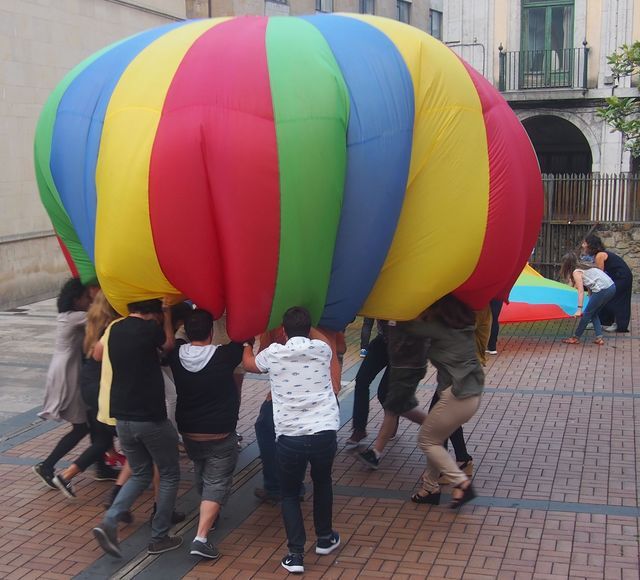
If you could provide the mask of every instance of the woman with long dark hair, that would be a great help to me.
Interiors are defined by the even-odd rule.
[[[631,304],[633,277],[631,270],[621,257],[606,249],[600,237],[594,234],[590,234],[583,240],[581,248],[584,253],[593,258],[595,265],[609,276],[615,284],[616,289],[614,297],[600,310],[599,317],[604,330],[611,332],[627,333],[631,315]]]
[[[91,301],[88,290],[78,279],[72,278],[64,284],[57,299],[58,316],[54,352],[46,378],[44,407],[39,416],[44,419],[52,419],[56,421],[68,421],[72,426],[72,430],[63,437],[45,460],[33,467],[33,471],[49,488],[57,489],[53,482],[55,464],[78,444],[89,432],[86,406],[82,398],[79,385],[82,362],[82,345],[85,331],[86,313]]]

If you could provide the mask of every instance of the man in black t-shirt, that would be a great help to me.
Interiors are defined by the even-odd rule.
[[[92,531],[105,552],[121,558],[117,535],[117,524],[120,514],[128,510],[143,491],[148,488],[153,476],[153,463],[157,466],[160,478],[156,512],[152,521],[152,537],[148,549],[150,554],[158,554],[180,547],[183,538],[168,535],[180,477],[177,432],[167,417],[165,402],[164,385],[160,364],[160,351],[166,354],[174,348],[174,338],[170,311],[166,303],[156,299],[132,303],[128,305],[130,315],[113,323],[101,342],[94,351],[94,358],[102,358],[103,353],[107,354],[112,375],[109,399],[109,415],[115,419],[118,437],[133,474],[122,488],[104,517],[103,522]]]
[[[238,450],[236,428],[240,403],[238,390],[233,376],[234,370],[241,362],[243,351],[243,344],[233,342],[225,345],[213,345],[213,317],[208,311],[197,309],[190,313],[185,320],[185,330],[190,343],[179,341],[178,346],[171,354],[169,358],[177,393],[176,421],[187,453],[194,464],[195,484],[201,496],[200,518],[196,537],[192,543],[190,553],[211,559],[217,559],[221,553],[208,541],[207,536],[221,509],[228,498],[238,457]]]

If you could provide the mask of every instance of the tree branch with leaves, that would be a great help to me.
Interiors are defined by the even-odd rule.
[[[640,100],[636,97],[618,97],[614,95],[606,99],[607,105],[597,110],[597,114],[601,118],[615,130],[622,133],[625,150],[629,150],[634,158],[640,157]],[[616,83],[621,78],[632,76],[640,73],[640,40],[630,45],[623,45],[619,50],[608,56],[607,60]]]

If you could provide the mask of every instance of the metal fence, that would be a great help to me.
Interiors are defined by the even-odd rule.
[[[500,45],[499,50],[499,91],[506,91],[551,88],[587,88],[587,78],[589,51],[589,47],[551,50],[504,51]]]
[[[580,242],[600,224],[609,222],[640,222],[640,175],[623,173],[624,174],[581,174],[543,175],[544,197],[544,211],[542,227],[531,261],[532,265],[546,278],[557,279],[562,255],[569,251],[579,251]]]
[[[636,174],[563,174],[561,175],[543,175],[543,181],[545,197],[544,220],[549,221],[574,222],[640,222],[640,176]]]
[[[597,225],[590,223],[561,223],[544,221],[532,256],[530,261],[532,266],[545,277],[557,280],[559,276],[560,265],[562,256],[570,251],[579,252],[582,240],[589,234],[594,232]]]

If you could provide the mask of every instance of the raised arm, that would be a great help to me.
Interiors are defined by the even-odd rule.
[[[255,362],[255,356],[253,350],[253,341],[247,341],[243,343],[243,349],[242,364],[245,370],[252,373],[261,374],[262,372],[257,366]]]
[[[313,340],[320,340],[326,343],[330,347],[332,355],[330,365],[330,372],[333,390],[336,395],[340,392],[341,386],[341,370],[336,350],[335,341],[330,338],[317,329],[312,327],[309,334],[309,338]]]
[[[163,321],[163,328],[165,335],[165,341],[160,348],[165,355],[172,351],[175,345],[175,335],[173,327],[172,318],[169,300],[166,296],[162,301]]]

